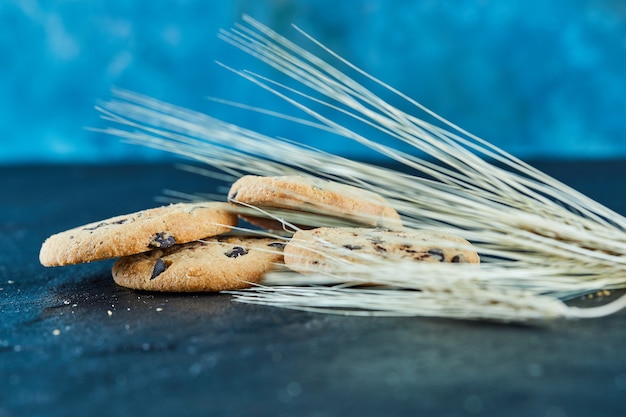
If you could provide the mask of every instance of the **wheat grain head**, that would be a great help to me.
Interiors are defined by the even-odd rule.
[[[623,308],[624,298],[602,309],[583,311],[566,305],[563,300],[600,289],[618,289],[626,287],[626,219],[607,208],[500,149],[449,122],[412,99],[345,60],[296,27],[296,31],[328,58],[324,60],[246,15],[242,23],[218,36],[292,79],[299,87],[286,86],[258,73],[221,66],[285,100],[305,116],[297,117],[235,103],[224,102],[332,133],[342,140],[359,143],[403,166],[401,171],[356,161],[308,147],[288,139],[270,137],[212,117],[125,90],[114,90],[114,99],[97,108],[112,125],[102,131],[134,143],[176,153],[221,171],[220,178],[235,179],[245,174],[315,176],[370,190],[386,198],[401,215],[406,228],[433,229],[456,234],[472,242],[485,260],[479,269],[466,265],[442,265],[372,261],[366,269],[358,262],[339,262],[331,273],[300,275],[283,271],[269,276],[266,284],[235,295],[239,301],[333,313],[406,316],[435,316],[474,319],[520,320],[602,316]],[[410,114],[385,101],[360,80],[393,95],[413,108]],[[265,215],[290,223],[289,213],[268,210]],[[385,144],[366,137],[365,131],[386,137]],[[347,118],[363,129],[344,126],[336,120]],[[377,282],[379,288],[360,287],[366,282]],[[330,248],[327,255],[331,257],[342,248]],[[259,210],[253,207],[241,207],[242,211]],[[298,229],[291,223],[286,232]]]

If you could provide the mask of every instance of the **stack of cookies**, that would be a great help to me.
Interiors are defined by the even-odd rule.
[[[233,184],[228,194],[228,202],[204,202],[182,203],[149,209],[88,224],[50,236],[43,244],[40,253],[40,262],[45,266],[59,266],[117,258],[112,271],[115,283],[129,288],[155,291],[188,292],[233,290],[245,288],[260,282],[266,273],[283,265],[294,271],[305,273],[328,270],[336,259],[364,261],[373,256],[394,260],[410,259],[426,262],[458,262],[479,263],[479,257],[467,241],[454,236],[426,231],[402,229],[400,215],[379,195],[351,186],[308,177],[272,177],[244,176]],[[234,233],[240,219],[273,233]]]

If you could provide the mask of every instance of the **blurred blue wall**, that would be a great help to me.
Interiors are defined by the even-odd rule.
[[[232,27],[245,12],[282,33],[296,37],[289,23],[296,23],[348,59],[466,129],[522,157],[596,158],[626,156],[626,1],[618,0],[439,1],[435,0],[177,0],[151,1],[129,0],[4,0],[0,4],[0,164],[50,162],[105,162],[165,158],[163,154],[130,145],[83,128],[106,126],[92,107],[100,100],[109,99],[112,86],[130,89],[223,118],[233,118],[233,110],[204,99],[210,95],[249,103],[259,96],[258,89],[214,64],[216,59],[239,68],[257,68],[258,63],[216,38],[218,29]],[[337,148],[333,142],[320,143],[322,136],[238,110],[234,121],[273,134],[300,140],[354,157],[352,148]],[[282,104],[270,99],[265,102],[273,108]]]

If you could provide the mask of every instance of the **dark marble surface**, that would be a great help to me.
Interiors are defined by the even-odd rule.
[[[563,417],[626,415],[626,311],[600,320],[558,322],[543,326],[516,326],[420,318],[364,318],[322,315],[238,304],[225,295],[206,294],[186,295],[139,292],[117,287],[110,276],[110,261],[60,268],[43,268],[37,258],[40,244],[48,235],[83,223],[152,206],[163,188],[185,191],[220,192],[218,183],[165,166],[140,165],[111,167],[0,167],[0,185],[3,191],[0,208],[0,416],[156,416],[165,415],[206,416],[384,416],[395,415],[464,416],[474,415]],[[537,163],[540,167],[625,215],[624,179],[626,163],[617,161],[596,163]]]

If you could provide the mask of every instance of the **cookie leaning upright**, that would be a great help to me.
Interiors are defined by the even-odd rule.
[[[115,282],[119,285],[133,289],[155,291],[188,292],[233,290],[247,288],[253,283],[259,283],[267,271],[275,269],[277,265],[282,264],[283,254],[282,255],[283,242],[268,238],[252,237],[214,237],[190,243],[121,258],[114,265],[112,271]]]
[[[249,175],[241,178],[232,185],[228,195],[229,201],[261,208],[274,208],[290,210],[301,213],[311,213],[345,220],[353,224],[382,227],[397,228],[401,223],[400,216],[392,206],[381,196],[370,191],[347,185],[312,177],[296,176],[265,177]]]
[[[163,248],[227,232],[237,223],[237,216],[229,211],[230,205],[226,203],[204,202],[181,203],[149,209],[126,215],[118,216],[71,229],[51,236],[42,244],[39,257],[41,264],[45,266],[60,266],[88,262],[140,253],[159,248]]]

